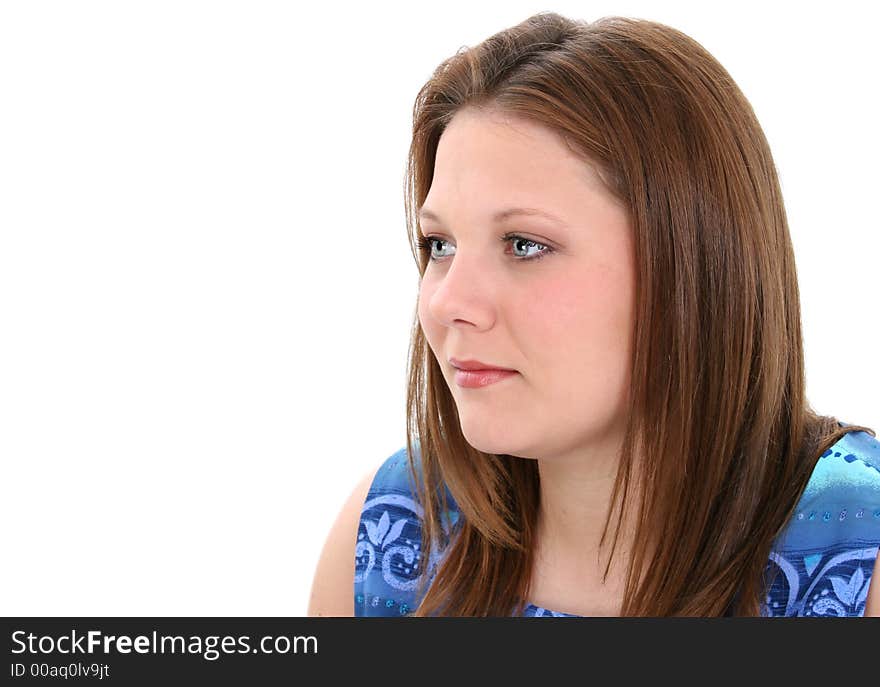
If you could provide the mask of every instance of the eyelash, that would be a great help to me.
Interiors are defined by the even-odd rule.
[[[521,240],[545,249],[531,257],[515,257],[515,261],[525,262],[539,260],[555,250],[549,246],[515,234],[507,233],[500,238],[502,243],[507,243],[513,240]],[[431,255],[432,244],[436,241],[446,241],[436,236],[427,236],[423,237],[419,236],[416,241],[418,246],[421,251],[427,253],[428,257],[431,262],[436,262],[439,260]]]

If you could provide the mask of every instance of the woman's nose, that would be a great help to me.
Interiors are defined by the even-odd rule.
[[[435,277],[436,283],[428,305],[429,312],[437,321],[447,326],[453,326],[458,322],[465,321],[478,325],[486,325],[495,307],[496,290],[492,284],[492,279],[485,267],[475,255],[466,260],[454,255],[446,260],[450,263],[443,274]]]

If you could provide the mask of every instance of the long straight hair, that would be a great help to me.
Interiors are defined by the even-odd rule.
[[[405,184],[407,228],[421,279],[429,256],[416,248],[418,212],[430,189],[439,139],[455,113],[465,107],[496,111],[547,126],[598,171],[606,187],[628,210],[635,245],[636,299],[627,428],[602,538],[604,544],[616,505],[618,516],[606,576],[634,485],[639,487],[634,547],[628,560],[622,616],[758,616],[770,582],[764,575],[772,544],[791,516],[820,454],[848,431],[875,431],[857,424],[839,428],[836,418],[816,415],[806,400],[799,294],[794,257],[779,181],[768,144],[751,106],[725,69],[697,42],[676,29],[651,21],[609,16],[588,24],[548,12],[538,14],[444,60],[417,94]],[[407,375],[407,447],[417,498],[424,509],[422,561],[428,562],[419,581],[421,600],[414,616],[504,616],[523,613],[529,597],[539,500],[537,461],[476,451],[464,438],[453,398],[416,317],[412,328]],[[444,487],[453,495],[462,517],[451,528]],[[650,551],[658,523],[663,523],[663,539]]]

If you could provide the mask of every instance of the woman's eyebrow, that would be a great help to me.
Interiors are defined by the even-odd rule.
[[[514,216],[539,216],[561,225],[567,224],[563,220],[549,212],[537,208],[517,207],[511,207],[495,212],[491,219],[497,223]],[[442,224],[443,220],[436,213],[429,209],[423,207],[419,212],[420,219],[427,219],[435,221]]]

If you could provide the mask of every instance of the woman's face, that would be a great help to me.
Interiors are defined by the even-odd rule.
[[[474,110],[460,110],[452,120],[439,140],[432,185],[422,209],[440,217],[440,222],[421,216],[422,235],[437,238],[428,244],[435,261],[429,262],[421,282],[418,309],[421,326],[454,398],[465,438],[474,448],[490,453],[539,458],[567,455],[585,448],[609,445],[622,436],[630,375],[629,362],[635,290],[634,248],[627,213],[602,186],[594,170],[574,154],[556,134],[532,122]],[[518,373],[488,386],[467,389],[456,384],[452,357],[515,369]],[[496,221],[494,214],[510,208],[535,208],[557,216],[559,223],[539,216],[513,215]],[[501,241],[508,232],[526,238]]]

